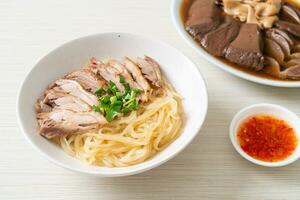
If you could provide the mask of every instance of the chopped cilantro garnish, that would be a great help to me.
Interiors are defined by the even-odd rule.
[[[130,88],[129,84],[126,82],[124,77],[120,75],[120,83],[124,86],[124,90],[123,92],[119,91],[116,85],[116,84],[111,81],[108,82],[108,87],[106,88],[102,87],[97,90],[96,90],[95,94],[99,97],[99,105],[93,105],[92,109],[96,112],[100,112],[101,113],[106,117],[107,121],[111,122],[114,119],[119,115],[125,114],[134,110],[138,110],[138,103],[137,96],[140,94],[141,90],[133,88],[134,89]]]
[[[98,96],[100,96],[103,91],[104,93],[105,89],[102,87],[101,87],[95,91],[95,94]]]

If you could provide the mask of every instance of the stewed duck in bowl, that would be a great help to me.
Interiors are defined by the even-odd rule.
[[[263,84],[287,87],[300,87],[300,7],[296,1],[276,0],[182,0],[184,1],[173,0],[173,18],[177,28],[181,34],[198,52],[212,63],[229,72],[242,78]]]

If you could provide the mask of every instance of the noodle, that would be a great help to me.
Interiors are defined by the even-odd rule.
[[[152,95],[149,102],[145,104],[141,104],[139,110],[131,112],[129,115],[115,119],[115,120],[102,126],[99,130],[73,135],[61,136],[59,140],[59,143],[65,152],[92,165],[111,167],[124,167],[137,164],[145,161],[153,156],[158,152],[162,150],[175,139],[178,137],[182,123],[181,97],[166,83],[160,94]]]

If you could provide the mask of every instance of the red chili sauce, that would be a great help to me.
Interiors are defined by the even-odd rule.
[[[293,128],[289,124],[282,120],[272,116],[266,115],[257,115],[259,116],[254,116],[246,120],[240,127],[237,134],[239,143],[242,149],[249,155],[254,158],[262,161],[271,162],[275,162],[284,160],[292,154],[296,148],[298,144],[298,139]]]

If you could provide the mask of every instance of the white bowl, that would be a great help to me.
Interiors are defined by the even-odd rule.
[[[261,84],[280,87],[300,87],[300,81],[287,81],[273,80],[260,77],[250,74],[234,68],[227,64],[219,60],[205,51],[186,31],[180,15],[180,10],[181,4],[183,0],[172,0],[171,8],[172,20],[177,30],[182,38],[194,49],[195,49],[198,54],[213,64],[227,72],[243,79],[244,79]]]
[[[242,150],[237,137],[238,130],[241,124],[252,116],[257,115],[269,115],[277,117],[289,123],[290,126],[294,129],[299,141],[300,139],[300,118],[294,113],[283,107],[277,105],[271,104],[256,104],[245,108],[238,112],[234,117],[231,123],[229,132],[231,141],[236,151],[246,159],[255,164],[268,167],[279,167],[284,166],[290,164],[295,161],[300,157],[300,146],[299,143],[292,155],[282,161],[274,162],[266,162],[258,160],[250,156]]]
[[[173,157],[186,147],[198,133],[206,116],[208,103],[206,87],[203,79],[196,67],[191,61],[176,49],[164,43],[138,35],[123,33],[104,33],[80,38],[69,42],[59,47],[51,52],[39,61],[32,69],[26,77],[21,87],[17,103],[17,115],[20,126],[27,140],[46,158],[62,167],[79,172],[107,177],[131,175],[145,171],[155,167],[165,162]],[[177,139],[164,150],[152,158],[140,164],[128,167],[118,168],[108,168],[104,167],[90,166],[64,153],[62,149],[39,135],[34,107],[34,103],[42,95],[48,84],[72,71],[85,65],[90,57],[94,56],[100,59],[109,57],[120,58],[124,56],[134,57],[141,56],[145,54],[151,56],[161,64],[161,68],[163,73],[175,88],[184,98],[183,103],[186,120],[183,130],[179,138]]]

